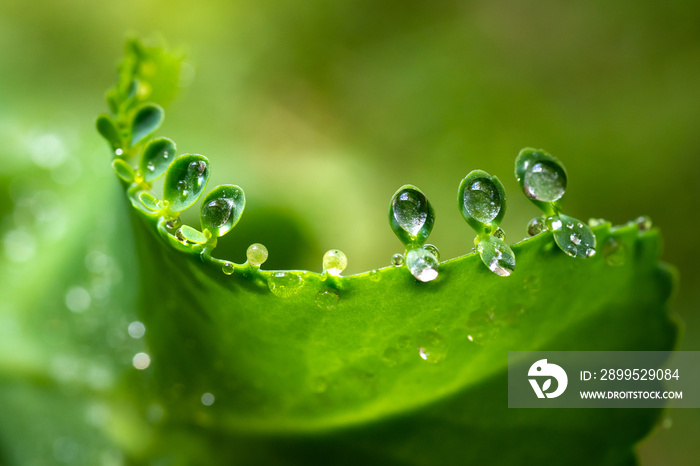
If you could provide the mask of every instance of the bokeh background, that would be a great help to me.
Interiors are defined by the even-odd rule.
[[[404,183],[419,185],[434,205],[438,219],[431,239],[445,259],[466,253],[474,236],[457,211],[455,199],[459,180],[478,167],[500,177],[511,197],[503,226],[511,242],[524,237],[527,221],[539,212],[521,195],[513,176],[513,159],[523,146],[544,148],[565,162],[570,177],[564,212],[578,218],[601,217],[619,225],[647,213],[666,239],[663,259],[680,270],[680,288],[671,306],[687,323],[680,350],[700,350],[698,215],[700,156],[700,4],[677,0],[663,2],[617,1],[564,2],[344,0],[194,2],[145,0],[98,3],[73,0],[27,2],[4,0],[0,5],[0,234],[3,240],[1,309],[9,316],[28,303],[7,299],[12,275],[34,280],[24,292],[51,287],[54,276],[40,273],[67,241],[103,244],[111,228],[91,229],[95,216],[108,217],[113,204],[108,152],[94,130],[94,116],[106,110],[102,93],[111,85],[128,34],[155,35],[188,56],[181,78],[182,91],[167,111],[161,133],[177,140],[179,152],[204,153],[213,163],[213,183],[232,182],[246,189],[247,207],[240,224],[221,245],[229,259],[243,260],[246,245],[261,241],[270,249],[269,267],[320,270],[324,250],[341,248],[349,257],[349,274],[384,266],[401,245],[391,232],[386,216],[390,197]],[[640,446],[644,465],[685,465],[697,461],[700,415],[697,410],[670,410],[661,428]],[[4,350],[10,347],[14,321],[3,317]],[[21,366],[21,359],[2,357],[2,364]]]

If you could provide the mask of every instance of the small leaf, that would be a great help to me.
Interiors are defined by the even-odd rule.
[[[465,177],[460,184],[458,192],[458,206],[464,218],[478,233],[482,233],[487,226],[496,226],[500,224],[505,214],[506,202],[505,190],[499,179],[481,170],[474,170]]]
[[[432,230],[435,218],[433,209],[426,196],[417,187],[410,185],[404,185],[393,195],[390,206],[389,213],[389,219],[391,227],[396,235],[407,248],[413,245],[422,245],[426,240]]]
[[[210,172],[207,158],[201,155],[191,154],[184,154],[173,161],[168,168],[165,175],[163,198],[170,203],[170,211],[173,213],[181,212],[194,204],[201,195],[209,179]]]
[[[562,214],[558,216],[549,217],[547,220],[547,226],[553,232],[555,241],[562,251],[572,257],[586,258],[594,255],[596,246],[596,237],[589,226],[577,219]]]
[[[200,217],[202,228],[209,230],[215,237],[221,237],[230,231],[238,222],[245,206],[245,195],[243,191],[240,187],[233,185],[222,185],[215,188],[206,195],[202,204]]]
[[[132,167],[124,160],[119,158],[112,161],[112,167],[115,173],[124,181],[128,183],[133,183],[135,179],[135,173]]]
[[[151,103],[149,103],[142,106],[137,109],[132,120],[131,129],[131,145],[134,146],[145,138],[154,133],[162,123],[164,116],[164,110],[158,105]]]
[[[101,136],[108,142],[113,150],[120,148],[122,144],[121,136],[116,124],[112,118],[105,114],[101,114],[96,121],[96,127]]]
[[[147,191],[143,191],[137,196],[143,205],[145,207],[149,210],[154,211],[160,211],[163,207],[161,201]]]
[[[177,236],[181,236],[186,240],[190,242],[198,244],[202,244],[207,242],[207,238],[205,234],[187,225],[183,225],[178,231],[179,235]]]
[[[482,238],[477,247],[483,263],[494,273],[504,277],[508,276],[514,271],[515,265],[515,255],[511,248],[501,239],[495,236],[491,236],[487,235]]]
[[[564,166],[558,159],[541,149],[523,148],[515,159],[515,176],[526,196],[545,213],[552,215],[554,211],[552,204],[562,198],[565,192],[567,184],[567,175]]]
[[[175,158],[176,150],[176,144],[171,140],[167,138],[158,138],[148,142],[143,151],[140,162],[140,171],[146,181],[151,182],[161,177],[167,169],[171,161]]]

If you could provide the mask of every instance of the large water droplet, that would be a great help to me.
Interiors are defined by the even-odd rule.
[[[431,244],[427,244],[423,246],[423,250],[424,249],[428,251],[439,261],[440,257],[440,255],[439,251],[437,247]]]
[[[409,270],[414,277],[423,282],[433,281],[438,275],[438,260],[429,250],[419,248],[409,250],[406,257],[406,264]]]
[[[200,216],[202,227],[208,230],[216,237],[221,237],[230,231],[238,222],[245,206],[245,196],[243,191],[240,187],[233,185],[222,185],[215,188],[207,194],[203,201],[201,209]]]
[[[405,260],[404,256],[399,253],[392,255],[391,264],[394,266],[398,267],[403,265]]]
[[[547,202],[553,202],[558,200],[564,195],[567,183],[566,175],[562,167],[554,161],[543,160],[534,163],[528,167],[525,171],[523,179],[523,188],[526,195],[532,199]]]
[[[258,243],[254,243],[247,248],[246,255],[247,259],[250,264],[256,267],[260,266],[267,260],[268,256],[268,251],[266,247],[262,244]]]
[[[528,224],[527,230],[529,236],[534,236],[540,233],[546,229],[545,220],[541,217],[534,217]]]
[[[347,258],[345,254],[341,251],[337,249],[333,249],[326,252],[323,257],[323,270],[329,274],[335,276],[339,276],[347,266]]]
[[[624,242],[619,241],[612,237],[609,237],[605,242],[603,246],[603,256],[607,264],[611,266],[622,266],[626,263],[627,249]]]
[[[447,354],[447,346],[442,336],[436,332],[432,331],[428,331],[420,334],[417,339],[418,345],[418,353],[421,359],[430,363],[437,363],[443,360]]]
[[[503,277],[509,276],[514,271],[515,265],[515,256],[511,248],[501,239],[493,236],[485,236],[480,241],[477,248],[483,263],[494,273]]]
[[[462,182],[460,188],[462,203],[462,212],[465,218],[471,217],[483,224],[489,224],[495,220],[499,215],[504,205],[504,201],[501,190],[492,177],[485,172],[479,171],[474,171],[467,176]]]
[[[223,263],[222,268],[222,272],[227,275],[232,275],[235,271],[235,265],[231,262],[227,261]]]
[[[391,202],[389,215],[390,223],[394,232],[405,245],[416,243],[422,244],[431,232],[434,221],[434,213],[432,207],[424,194],[416,187],[409,185],[405,185],[396,192],[393,197]]]
[[[301,288],[303,284],[303,278],[297,274],[290,272],[276,272],[271,274],[268,280],[268,286],[271,292],[277,296],[283,298],[287,298],[296,294]]]
[[[555,241],[562,251],[570,256],[583,258],[592,257],[595,253],[596,239],[590,227],[576,219],[565,215],[559,215],[547,219],[548,225],[553,232]]]
[[[332,308],[336,307],[339,301],[339,296],[335,292],[328,290],[322,290],[324,291],[319,291],[316,295],[315,301],[317,306],[322,309],[327,310],[334,309]]]

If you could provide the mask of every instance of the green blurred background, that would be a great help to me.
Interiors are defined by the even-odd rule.
[[[333,247],[343,250],[349,258],[348,274],[384,266],[400,247],[386,220],[389,198],[400,185],[411,182],[422,189],[434,205],[438,219],[430,240],[446,259],[468,252],[474,235],[457,211],[455,197],[460,179],[478,167],[500,177],[511,197],[503,226],[511,242],[524,237],[526,222],[538,212],[520,193],[512,174],[514,157],[525,145],[544,148],[565,162],[570,177],[564,212],[579,218],[602,217],[618,224],[648,213],[665,237],[664,260],[678,267],[682,283],[672,305],[688,326],[680,349],[700,351],[698,219],[700,152],[700,4],[684,1],[507,2],[503,1],[452,2],[343,0],[194,2],[138,0],[98,4],[72,0],[28,2],[5,0],[0,5],[0,228],[3,240],[2,279],[15,275],[32,277],[67,240],[102,243],[113,227],[90,229],[91,214],[109,216],[116,183],[109,170],[107,149],[94,130],[94,117],[106,109],[102,93],[111,85],[127,34],[158,35],[189,58],[181,77],[183,90],[169,109],[160,133],[176,139],[179,152],[203,153],[213,162],[213,183],[230,182],[245,188],[248,206],[239,226],[222,243],[227,258],[243,260],[246,245],[262,241],[270,250],[269,268],[299,268],[320,271],[322,252]],[[644,465],[691,464],[697,460],[700,417],[697,410],[670,410],[662,428],[641,445]],[[8,315],[27,303],[1,298]],[[43,276],[34,289],[51,286],[52,277]]]

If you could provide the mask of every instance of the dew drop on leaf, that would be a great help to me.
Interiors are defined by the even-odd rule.
[[[532,199],[545,202],[553,202],[558,200],[564,195],[567,183],[566,175],[562,167],[553,161],[547,161],[543,160],[533,164],[526,169],[523,180],[523,188],[526,195]]]
[[[423,282],[428,282],[434,280],[438,275],[438,259],[429,251],[422,248],[416,248],[409,251],[406,257],[406,265],[413,276],[417,279]]]
[[[490,224],[493,220],[497,218],[503,207],[503,199],[500,191],[494,181],[488,176],[473,178],[468,176],[463,184],[460,188],[462,195],[463,210],[470,216],[479,222],[485,224]]]
[[[316,305],[320,308],[325,310],[329,310],[335,308],[339,301],[339,296],[335,292],[328,290],[324,290],[318,292],[315,299]]]
[[[166,172],[163,190],[163,199],[169,202],[171,212],[177,213],[182,211],[194,204],[202,193],[209,179],[210,170],[206,158],[200,155],[186,154],[174,160],[169,166]]]
[[[431,244],[427,244],[423,246],[423,249],[427,250],[429,252],[439,261],[440,257],[440,255],[439,251],[437,247]]]
[[[431,232],[434,221],[434,213],[432,207],[424,194],[416,187],[409,185],[405,185],[396,192],[393,197],[391,202],[389,216],[390,223],[394,232],[404,245],[416,244],[422,244]]]
[[[403,265],[405,260],[404,256],[399,253],[392,255],[391,264],[394,266],[398,267]]]
[[[296,294],[301,288],[303,284],[302,277],[297,274],[290,272],[276,272],[271,274],[268,280],[268,286],[271,292],[277,296],[283,298],[287,298]]]
[[[167,138],[157,138],[148,142],[143,151],[140,162],[140,169],[146,181],[150,182],[159,178],[165,173],[172,157],[175,153],[176,149],[175,143],[171,140]]]
[[[215,237],[221,237],[230,231],[238,222],[241,216],[245,206],[245,196],[243,191],[240,187],[233,185],[223,185],[215,188],[207,194],[203,201],[200,215],[202,228],[209,230]]]
[[[592,257],[595,253],[596,239],[590,227],[576,219],[563,215],[548,218],[548,225],[553,232],[555,241],[562,251],[572,257],[578,257],[583,258]]]
[[[246,256],[249,263],[254,266],[258,267],[262,265],[268,258],[268,251],[266,247],[262,244],[258,243],[254,243],[249,246],[246,252]]]
[[[505,277],[509,276],[514,271],[515,265],[515,256],[512,250],[504,241],[497,237],[493,236],[485,236],[480,241],[477,248],[483,263],[488,267],[490,271],[500,276]]]
[[[323,257],[323,270],[329,274],[334,276],[338,276],[344,271],[347,266],[347,258],[345,254],[341,251],[337,249],[333,249],[326,252]]]
[[[527,227],[527,231],[529,236],[535,236],[540,233],[546,229],[545,220],[541,217],[536,217],[531,219]]]
[[[499,227],[494,231],[493,236],[502,240],[505,241],[506,237],[504,230]]]
[[[222,272],[227,275],[231,275],[233,274],[235,270],[235,265],[231,262],[227,261],[223,263],[222,268]]]

